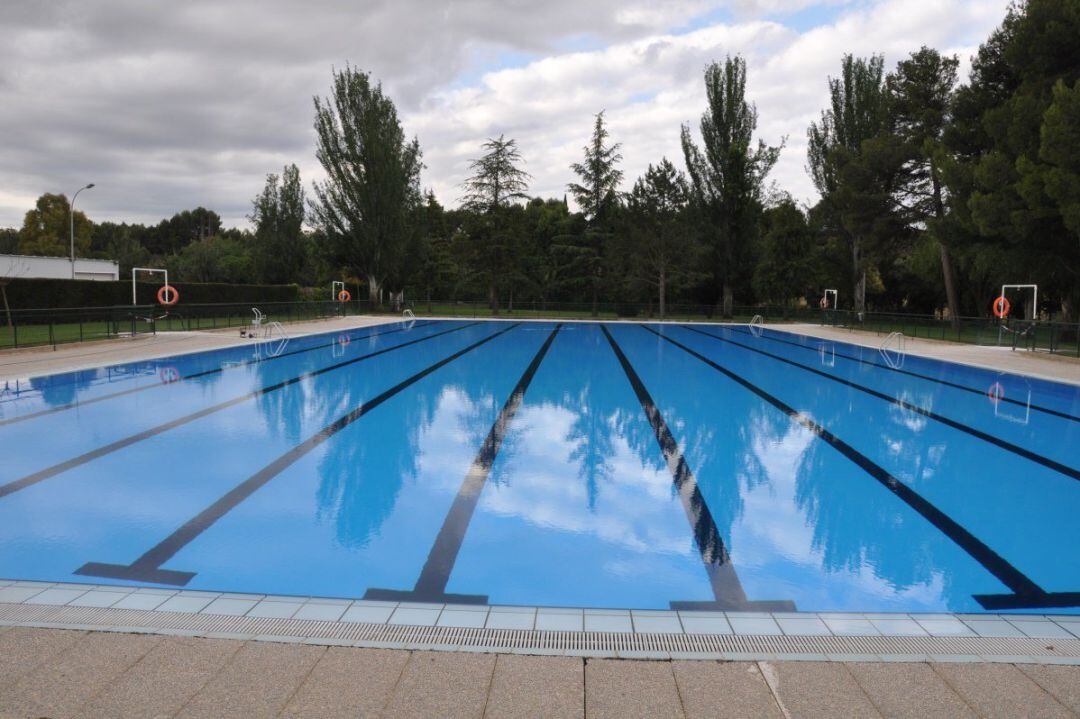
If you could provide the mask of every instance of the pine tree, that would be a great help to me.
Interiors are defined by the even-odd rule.
[[[618,189],[624,173],[616,167],[623,157],[619,152],[620,143],[607,144],[609,133],[604,124],[604,110],[595,115],[593,135],[589,145],[584,146],[584,161],[569,166],[581,179],[581,183],[570,183],[567,187],[584,214],[588,224],[586,243],[591,252],[589,272],[592,290],[592,316],[598,315],[598,301],[604,257],[604,247],[610,233],[610,220],[619,203]]]

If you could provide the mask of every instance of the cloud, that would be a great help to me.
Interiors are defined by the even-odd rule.
[[[420,136],[427,167],[423,179],[447,204],[456,202],[467,163],[486,137],[503,133],[518,139],[538,194],[561,196],[587,137],[593,112],[607,108],[614,140],[622,142],[627,180],[664,155],[678,161],[678,124],[697,121],[704,104],[701,74],[705,63],[738,51],[749,60],[751,97],[759,104],[761,136],[772,143],[786,135],[789,141],[774,179],[801,198],[811,193],[803,168],[805,126],[824,104],[825,75],[837,67],[840,53],[884,51],[891,62],[924,43],[967,57],[1004,15],[1005,0],[943,0],[933,3],[881,2],[822,3],[811,0],[579,1],[551,0],[547,3],[464,1],[438,7],[418,0],[230,2],[145,3],[138,0],[101,0],[89,3],[7,0],[0,8],[6,41],[0,45],[0,226],[17,226],[39,193],[71,191],[91,180],[99,186],[79,199],[93,219],[152,221],[200,204],[219,211],[229,225],[242,224],[266,173],[296,161],[306,182],[316,177],[311,96],[328,92],[331,68],[349,63],[375,73],[398,104],[408,132]],[[820,10],[827,19],[802,32],[787,17]]]

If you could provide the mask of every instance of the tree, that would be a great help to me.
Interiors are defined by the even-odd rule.
[[[692,139],[689,124],[681,127],[681,139],[684,156],[693,189],[693,198],[702,218],[701,233],[710,249],[714,287],[720,290],[717,303],[726,317],[731,315],[736,284],[742,282],[750,270],[749,254],[753,246],[765,193],[765,181],[778,159],[782,146],[771,147],[759,140],[755,148],[752,142],[758,119],[756,107],[746,101],[746,63],[740,56],[727,58],[723,65],[714,62],[707,67],[705,73],[707,108],[699,122],[703,149],[699,149]]]
[[[1075,124],[1070,125],[1067,92],[1080,78],[1080,0],[1031,0],[1010,8],[1003,22],[974,56],[969,82],[957,89],[953,124],[945,136],[952,158],[945,177],[957,226],[971,238],[970,264],[978,264],[978,254],[998,256],[995,285],[1004,282],[1038,282],[1041,297],[1050,302],[1059,302],[1066,322],[1073,319],[1080,297],[1080,237],[1068,227],[1071,214],[1067,178],[1075,167]],[[987,313],[992,295],[977,298],[979,309]]]
[[[518,268],[512,260],[516,251],[514,229],[520,225],[513,222],[513,213],[507,211],[510,205],[518,200],[527,199],[526,192],[530,175],[520,167],[522,160],[515,141],[501,135],[496,139],[488,139],[482,146],[484,154],[470,163],[470,175],[463,184],[464,191],[463,208],[480,217],[469,236],[475,244],[471,252],[473,268],[484,276],[487,285],[489,303],[493,312],[499,311],[499,284],[512,278]]]
[[[1040,146],[1039,157],[1045,164],[1045,188],[1047,195],[1057,203],[1064,224],[1072,234],[1076,242],[1080,244],[1080,80],[1074,82],[1071,88],[1063,80],[1059,80],[1053,89],[1053,102],[1044,114]]]
[[[432,302],[434,296],[446,297],[446,291],[452,288],[457,272],[457,267],[451,254],[451,221],[446,211],[438,201],[433,192],[429,190],[425,195],[425,202],[417,210],[416,224],[418,244],[414,266],[415,272],[411,280],[411,286],[418,288],[426,299],[429,314],[432,312]]]
[[[546,310],[548,301],[554,298],[564,297],[570,293],[591,283],[592,263],[592,250],[583,244],[585,230],[585,222],[581,213],[570,213],[566,200],[533,198],[525,208],[525,231],[526,249],[521,253],[523,273],[538,293],[542,309]]]
[[[588,223],[588,245],[591,249],[592,314],[596,317],[598,310],[598,299],[604,255],[603,248],[608,235],[608,223],[612,211],[619,201],[618,189],[624,173],[616,167],[623,157],[619,152],[620,143],[607,144],[609,133],[604,124],[604,110],[595,115],[593,135],[590,144],[584,147],[584,162],[574,163],[569,167],[581,178],[581,183],[569,183],[568,189],[581,209]]]
[[[884,128],[887,112],[883,80],[883,58],[875,55],[868,60],[845,55],[842,61],[842,72],[839,78],[829,78],[830,106],[822,114],[821,124],[811,123],[808,133],[808,157],[810,174],[825,204],[826,210],[845,235],[851,252],[855,311],[864,312],[866,307],[867,261],[864,252],[867,241],[866,225],[882,207],[868,207],[865,197],[860,197],[861,183],[868,179],[856,163],[861,157],[864,142],[876,136]],[[845,169],[851,171],[845,178]]]
[[[193,210],[184,210],[161,222],[147,234],[144,243],[147,249],[154,255],[166,255],[178,253],[190,243],[207,239],[219,233],[222,225],[220,216],[215,212],[199,206]]]
[[[70,205],[66,195],[46,193],[39,197],[34,208],[26,213],[22,227],[19,233],[18,250],[19,254],[60,257],[68,257],[71,251],[71,224]],[[86,256],[90,249],[93,226],[84,213],[77,210],[74,214],[74,238],[76,255]]]
[[[923,47],[898,65],[885,81],[888,97],[889,110],[894,122],[894,136],[904,147],[905,158],[898,202],[905,212],[910,225],[926,228],[939,248],[941,274],[950,315],[956,324],[961,313],[955,275],[946,231],[943,226],[946,220],[946,198],[940,170],[946,151],[942,142],[949,122],[954,90],[957,82],[958,57],[944,57],[935,50]]]
[[[305,197],[297,166],[293,164],[285,167],[280,177],[272,173],[267,175],[265,188],[253,201],[253,210],[249,218],[255,226],[254,234],[253,255],[255,273],[261,283],[282,284],[296,281],[299,274],[306,263],[306,245],[303,233],[303,224],[305,217]]]
[[[368,74],[346,67],[343,71],[334,73],[332,98],[315,98],[317,145],[316,156],[328,176],[324,182],[315,183],[312,213],[327,236],[329,256],[349,270],[366,278],[371,301],[377,303],[383,284],[396,285],[403,281],[405,252],[410,231],[411,212],[420,203],[419,174],[422,164],[418,140],[406,141],[394,104],[383,92],[381,84],[373,84]]]
[[[249,282],[253,272],[251,255],[243,242],[234,236],[219,234],[190,243],[170,261],[169,268],[175,275],[178,280],[192,282],[220,282],[238,284]]]
[[[753,287],[759,298],[786,305],[794,299],[812,295],[818,287],[818,280],[814,258],[815,253],[814,236],[806,217],[790,196],[785,196],[774,206],[767,209],[764,214],[765,231],[762,238],[760,256],[753,275]]]
[[[659,315],[662,320],[666,314],[668,289],[673,281],[687,278],[693,274],[696,266],[696,249],[685,220],[689,191],[686,179],[666,157],[655,166],[650,164],[644,175],[636,181],[628,199],[631,225],[626,234],[633,244],[628,253],[635,261],[635,278],[655,289],[658,302]]]

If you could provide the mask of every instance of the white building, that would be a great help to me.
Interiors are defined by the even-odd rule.
[[[11,255],[0,254],[0,279],[67,279],[109,281],[119,280],[119,266],[116,261],[96,259],[78,258],[74,259],[74,269],[70,258],[61,257]]]

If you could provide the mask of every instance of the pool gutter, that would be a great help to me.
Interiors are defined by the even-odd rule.
[[[0,625],[384,648],[651,659],[1000,662],[1080,665],[1080,615],[1039,615],[672,611],[432,604],[262,595],[79,584],[0,580]]]

